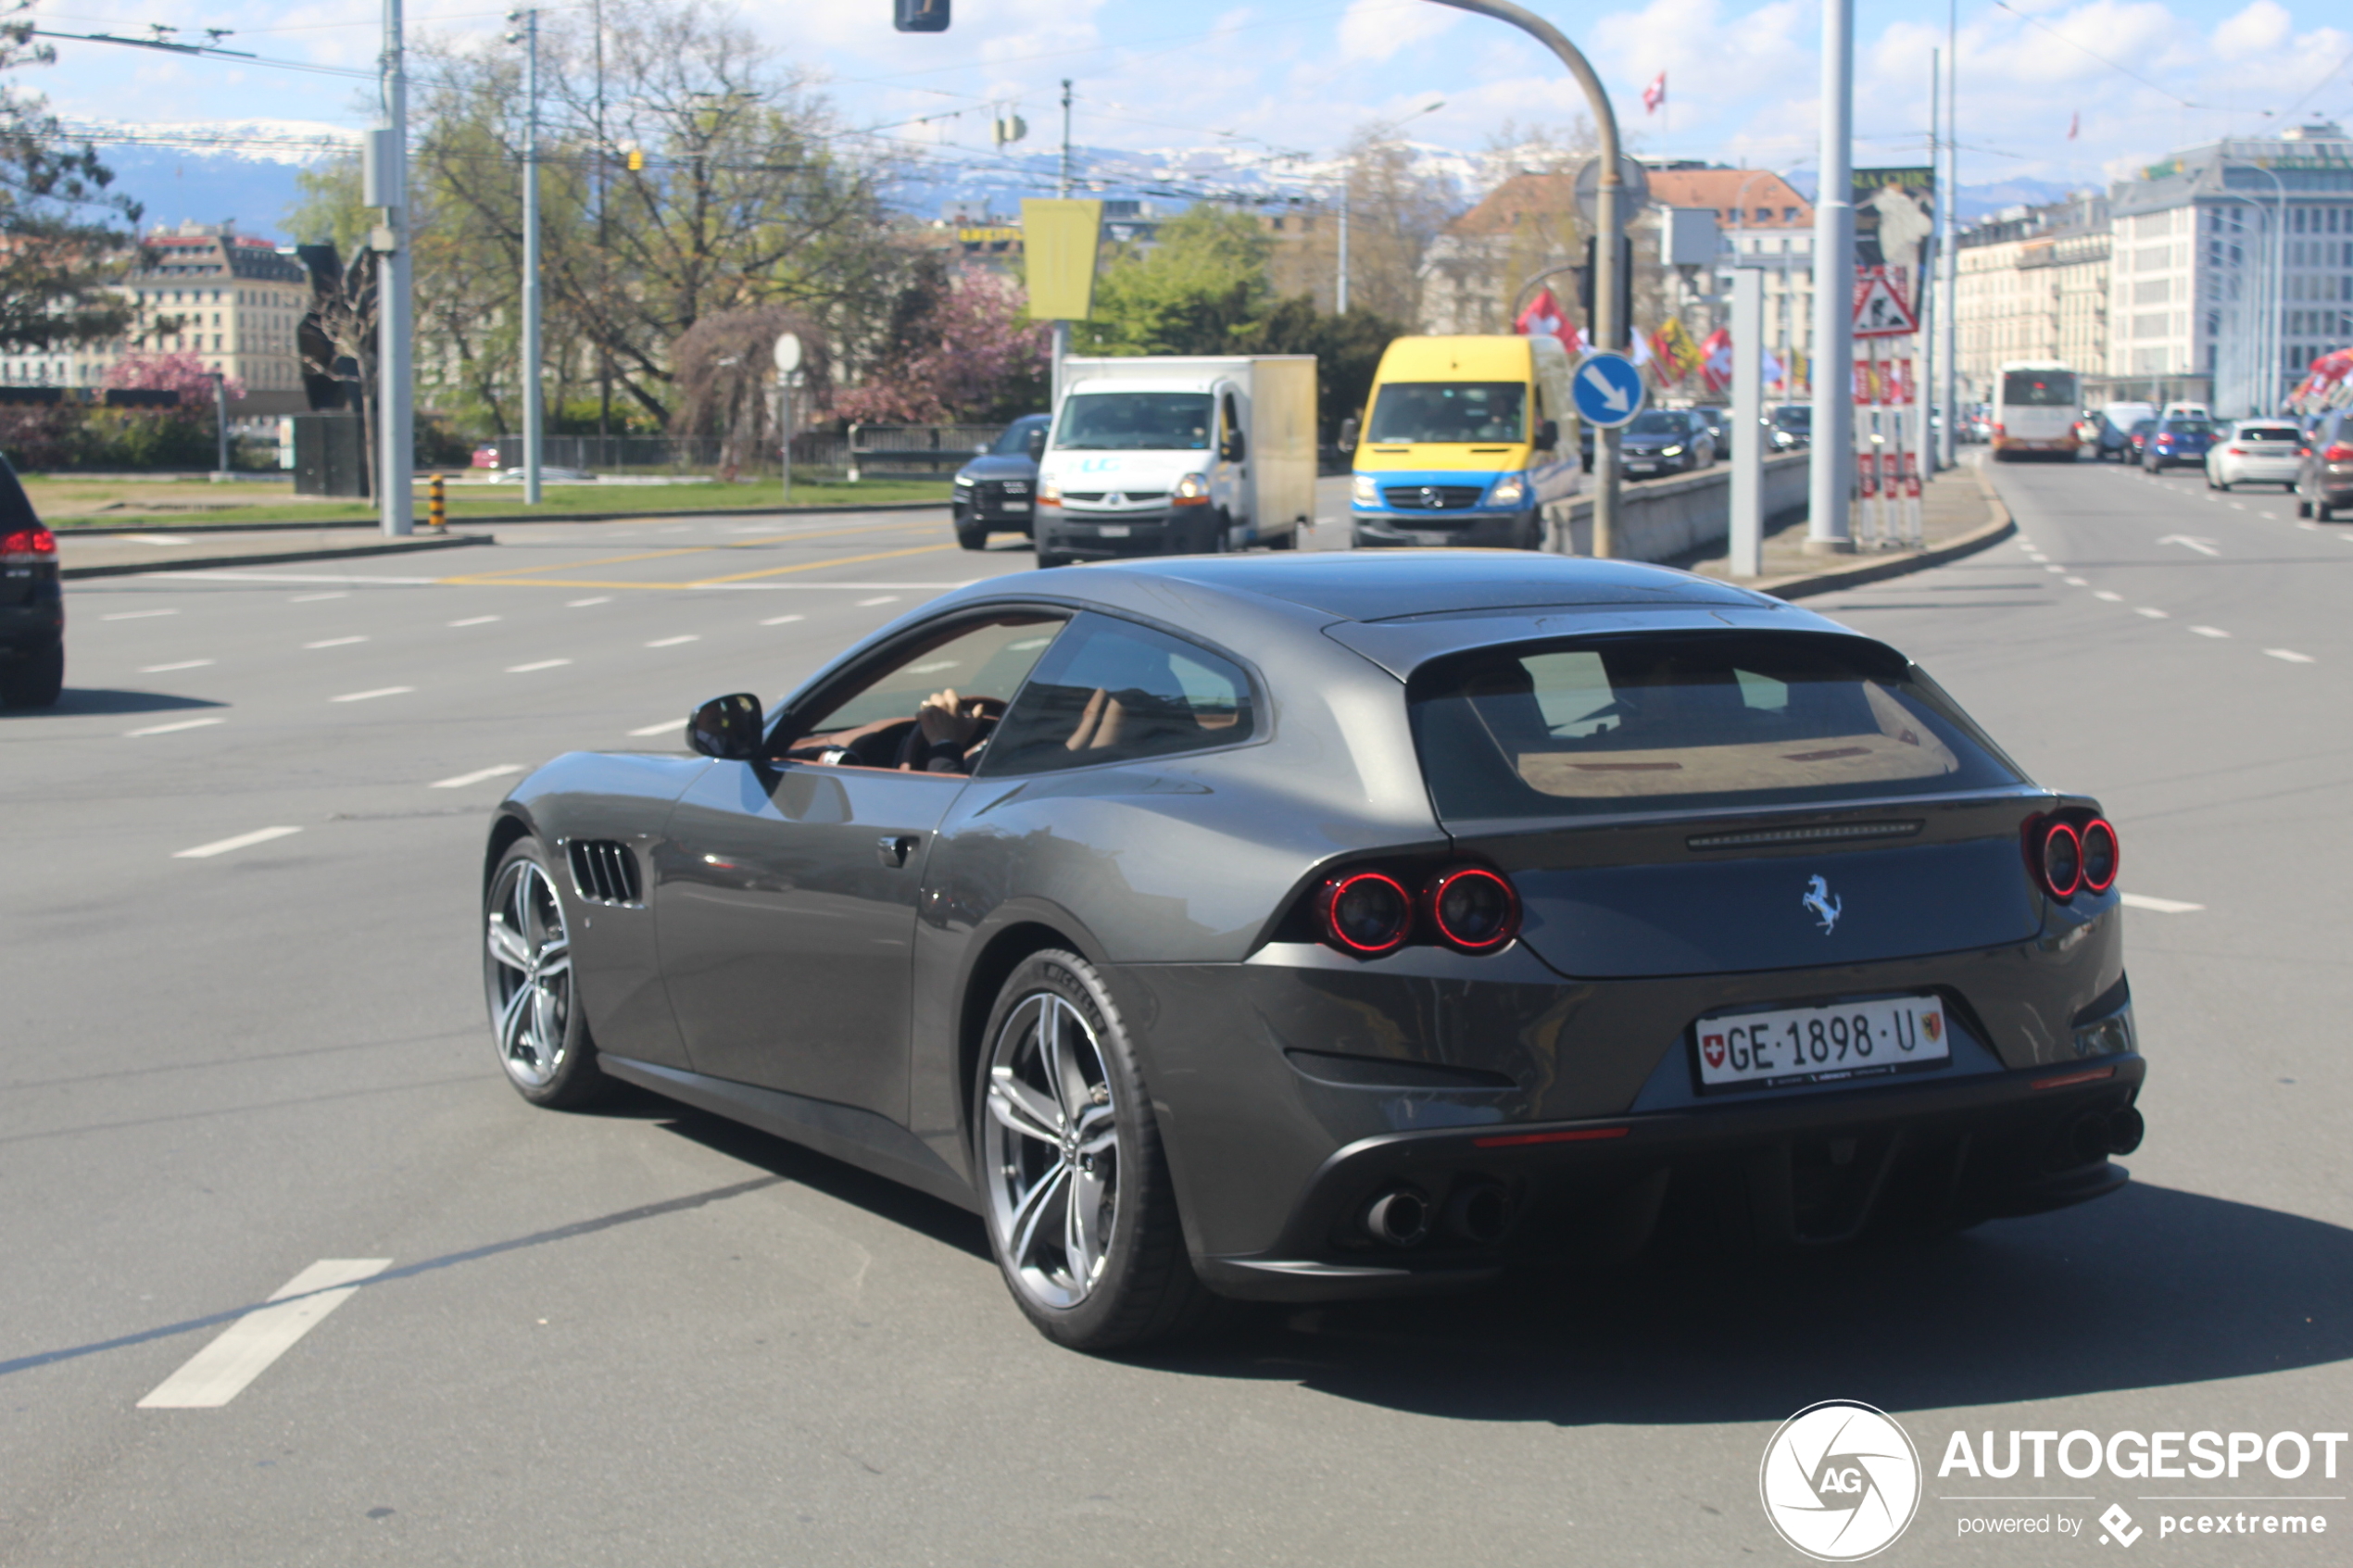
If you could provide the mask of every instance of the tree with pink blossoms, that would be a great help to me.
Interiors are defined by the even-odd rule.
[[[1050,370],[1050,328],[1027,319],[1025,290],[1015,281],[974,266],[950,272],[943,262],[929,257],[893,306],[887,341],[862,384],[836,392],[831,408],[836,417],[862,422],[994,422],[1045,408]]]
[[[213,380],[198,355],[183,352],[128,355],[107,369],[102,384],[108,389],[176,391],[181,394],[181,410],[210,412],[214,401]],[[233,400],[245,395],[242,382],[233,376],[227,379],[227,395]]]

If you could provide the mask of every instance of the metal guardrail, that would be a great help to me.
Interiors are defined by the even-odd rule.
[[[859,481],[863,478],[945,478],[1003,433],[1003,425],[852,425],[845,432],[803,432],[793,436],[791,460],[797,475]],[[736,478],[778,477],[778,453],[766,446],[748,453],[732,449],[729,443],[716,437],[552,435],[542,438],[543,464],[602,474],[719,474],[732,470]],[[495,441],[500,469],[519,466],[523,444],[521,435],[504,435]]]

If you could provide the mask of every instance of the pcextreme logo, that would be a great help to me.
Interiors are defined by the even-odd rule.
[[[1856,1401],[1829,1399],[1808,1407],[1785,1421],[1768,1442],[1760,1469],[1760,1496],[1767,1516],[1782,1538],[1803,1554],[1821,1562],[1854,1562],[1875,1555],[1898,1538],[1913,1520],[1920,1499],[1922,1467],[1917,1451],[1904,1429],[1882,1411]]]

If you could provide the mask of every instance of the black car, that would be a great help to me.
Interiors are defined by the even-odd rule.
[[[1811,406],[1805,404],[1784,404],[1775,408],[1770,411],[1771,450],[1778,452],[1802,449],[1810,446]]]
[[[2211,420],[2193,416],[2174,415],[2161,418],[2141,445],[2141,464],[2147,472],[2158,472],[2169,467],[2182,465],[2204,466],[2205,458],[2215,439],[2215,429]]]
[[[54,706],[62,693],[64,664],[63,640],[65,619],[55,535],[37,517],[12,468],[0,458],[0,703],[11,707]]]
[[[1663,567],[1483,550],[1180,557],[1007,574],[950,593],[848,650],[770,711],[745,693],[708,701],[686,723],[690,755],[571,753],[534,771],[497,809],[481,868],[487,999],[500,1064],[527,1101],[571,1108],[619,1080],[816,1148],[981,1213],[1014,1300],[1058,1342],[1101,1350],[1183,1332],[1222,1297],[1299,1301],[1466,1286],[1535,1255],[1602,1260],[1664,1234],[1790,1246],[1946,1230],[2085,1201],[2123,1185],[2144,1073],[2124,967],[2116,834],[2094,799],[2037,785],[1902,653],[1796,606]]]
[[[1042,457],[1051,419],[1050,414],[1034,414],[1015,420],[985,452],[977,455],[954,475],[951,490],[952,517],[958,542],[966,550],[985,549],[992,531],[1016,531],[1027,537],[1033,533],[1038,458]]]
[[[2336,508],[2353,508],[2353,411],[2335,409],[2324,414],[2304,442],[2296,485],[2297,516],[2330,521]]]
[[[1713,465],[1718,456],[1716,440],[1705,420],[1694,409],[1648,409],[1639,414],[1625,427],[1620,447],[1622,470],[1629,479],[1688,471]]]
[[[1706,426],[1714,445],[1714,450],[1718,458],[1729,457],[1731,450],[1731,409],[1718,406],[1702,406],[1692,410]]]

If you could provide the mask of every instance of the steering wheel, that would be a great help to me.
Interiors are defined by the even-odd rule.
[[[966,750],[987,736],[1006,709],[1005,701],[991,697],[971,697],[963,700],[961,706],[962,715],[981,720],[983,724],[964,745]],[[911,726],[900,742],[894,764],[900,770],[911,770],[926,746],[919,717]]]

